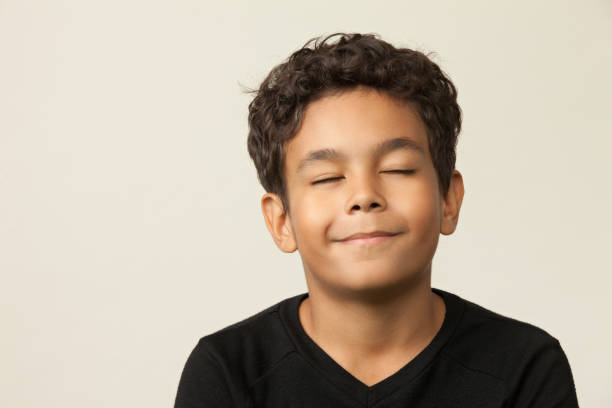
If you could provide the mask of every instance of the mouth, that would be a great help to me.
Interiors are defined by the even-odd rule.
[[[364,233],[354,234],[340,241],[341,243],[349,245],[363,246],[367,246],[379,244],[391,240],[395,236],[400,234],[398,233],[392,233],[381,231],[377,231],[372,233]]]

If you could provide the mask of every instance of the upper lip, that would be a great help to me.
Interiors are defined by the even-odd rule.
[[[376,230],[378,231],[368,232],[362,232],[353,234],[341,240],[344,241],[353,239],[368,238],[369,238],[381,236],[390,236],[397,235],[397,233],[393,233],[386,231]]]

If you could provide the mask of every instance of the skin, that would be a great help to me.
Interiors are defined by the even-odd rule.
[[[324,97],[307,105],[300,129],[285,147],[287,191],[291,213],[284,212],[280,197],[271,193],[264,194],[261,203],[266,225],[278,247],[287,254],[299,250],[306,278],[309,295],[299,306],[299,319],[308,336],[343,368],[368,387],[380,382],[407,364],[431,342],[442,325],[446,311],[444,301],[431,291],[431,267],[440,234],[451,235],[456,228],[464,191],[461,173],[454,169],[448,193],[441,195],[427,140],[426,127],[410,104],[399,101],[370,88],[360,87],[339,94]],[[386,230],[398,235],[376,244],[354,245],[338,241],[354,233]],[[377,157],[373,149],[380,142],[397,137],[409,138],[422,147],[423,153],[400,148]],[[298,172],[298,164],[311,150],[332,148],[346,153],[345,160],[317,161]],[[410,174],[393,173],[389,170],[416,170]],[[312,184],[317,181],[335,177],[327,182]]]

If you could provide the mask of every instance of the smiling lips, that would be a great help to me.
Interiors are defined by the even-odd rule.
[[[376,231],[368,233],[359,233],[353,234],[340,241],[347,244],[366,245],[370,245],[380,243],[389,240],[398,233],[392,233],[384,231]]]

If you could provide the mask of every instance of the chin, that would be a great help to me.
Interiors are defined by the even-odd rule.
[[[335,282],[330,282],[330,286],[335,287],[337,291],[347,297],[381,301],[387,299],[392,296],[405,292],[410,282],[414,280],[412,276],[401,276],[396,273],[381,273],[381,268],[354,268],[359,270],[347,271],[336,277]]]

